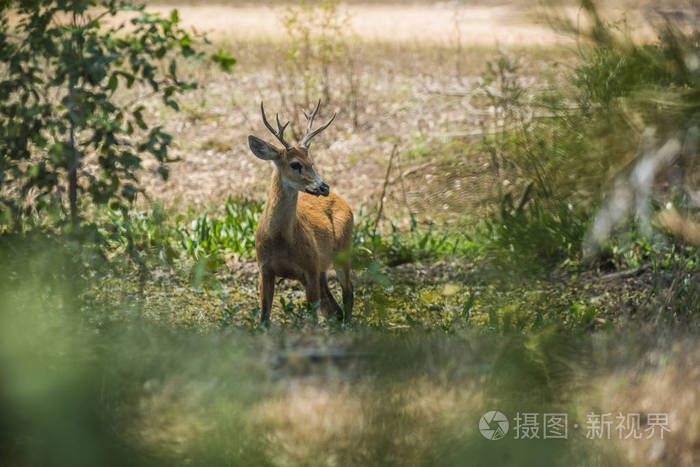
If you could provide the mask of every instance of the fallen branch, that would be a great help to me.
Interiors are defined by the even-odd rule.
[[[613,273],[606,274],[601,277],[601,279],[606,280],[611,280],[626,279],[639,276],[645,272],[649,269],[649,264],[641,267],[630,270],[621,271]]]

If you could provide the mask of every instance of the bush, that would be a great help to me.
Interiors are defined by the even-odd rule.
[[[480,247],[481,252],[498,264],[510,266],[516,265],[526,270],[543,271],[564,262],[575,262],[580,255],[581,243],[588,225],[588,216],[585,211],[575,209],[570,205],[562,205],[554,213],[544,207],[536,200],[524,208],[505,211],[498,218],[485,220],[477,231],[474,240]]]
[[[160,97],[164,105],[179,109],[175,95],[196,87],[195,83],[181,81],[178,72],[178,59],[202,59],[205,55],[193,48],[195,38],[178,27],[179,16],[176,10],[167,18],[145,12],[144,7],[129,1],[101,0],[38,0],[29,2],[8,1],[0,3],[0,65],[3,71],[0,85],[0,231],[26,228],[25,220],[33,213],[41,217],[47,212],[54,212],[56,226],[60,227],[69,222],[75,232],[82,218],[80,208],[86,197],[98,205],[108,205],[112,210],[126,209],[142,190],[138,184],[137,174],[145,154],[158,160],[157,172],[164,178],[168,177],[169,147],[173,138],[159,125],[152,125],[145,120],[142,99],[134,99],[131,103],[115,98],[115,92],[121,87],[138,89],[139,93],[149,92]],[[129,26],[112,26],[105,19],[126,12],[136,12]],[[234,61],[221,51],[211,58],[228,70]]]

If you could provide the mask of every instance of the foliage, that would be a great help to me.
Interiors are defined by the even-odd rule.
[[[674,16],[660,10],[650,24],[659,37],[654,42],[636,42],[625,25],[604,21],[594,2],[583,2],[582,11],[587,17],[588,28],[580,28],[560,19],[564,29],[577,34],[581,41],[580,49],[583,59],[575,71],[572,81],[577,90],[577,111],[583,118],[577,130],[586,140],[592,142],[588,151],[583,153],[588,164],[604,171],[604,182],[595,187],[594,194],[605,195],[600,210],[592,223],[592,230],[587,242],[593,251],[608,237],[615,234],[617,228],[632,217],[642,232],[650,233],[653,213],[675,199],[688,198],[697,188],[697,178],[693,175],[698,167],[695,155],[700,151],[700,78],[697,71],[699,53],[697,16],[698,6],[694,5]],[[685,216],[697,216],[698,208],[685,205]]]
[[[585,425],[585,413],[626,410],[624,406],[610,406],[609,387],[636,411],[641,397],[672,394],[669,413],[691,413],[695,383],[684,376],[696,369],[700,271],[699,249],[652,222],[651,229],[636,219],[626,231],[608,239],[596,264],[582,261],[580,247],[598,197],[619,166],[634,162],[635,137],[619,138],[635,122],[657,125],[662,141],[679,131],[693,155],[692,136],[697,119],[695,75],[683,78],[673,54],[695,50],[692,44],[675,50],[671,42],[639,47],[612,41],[599,25],[596,44],[575,74],[576,90],[532,97],[517,67],[502,57],[487,70],[482,96],[496,112],[480,147],[492,156],[494,187],[499,193],[490,217],[464,231],[411,218],[406,230],[390,219],[383,225],[360,209],[354,233],[355,318],[347,328],[320,320],[316,309],[307,309],[299,286],[280,287],[271,328],[258,328],[257,274],[252,264],[255,231],[263,202],[235,197],[204,212],[193,208],[179,214],[155,205],[146,210],[133,209],[126,194],[85,211],[93,226],[83,232],[105,247],[101,252],[23,226],[50,225],[49,212],[63,221],[65,198],[21,212],[20,232],[1,234],[0,240],[0,406],[0,454],[10,465],[173,465],[287,465],[448,464],[562,465],[619,464],[625,453],[616,443],[598,444],[579,435],[560,443],[504,439],[496,444],[484,440],[476,428],[480,415],[489,410],[568,413],[570,424]],[[648,198],[654,211],[675,209],[690,217],[697,214],[685,187]],[[680,464],[694,446],[675,429],[665,441],[664,462]],[[86,171],[94,147],[81,154]],[[224,259],[249,263],[221,268]],[[214,279],[200,287],[203,270]],[[547,116],[532,113],[546,104]],[[134,127],[133,139],[148,136]],[[222,51],[216,60],[232,65]],[[105,272],[103,252],[113,267]],[[86,191],[91,179],[81,171]]]
[[[585,60],[575,69],[574,82],[583,92],[581,103],[590,111],[592,106],[600,105],[607,111],[624,112],[625,103],[634,105],[627,112],[641,112],[640,119],[659,124],[662,117],[670,118],[672,122],[691,121],[697,118],[700,105],[698,98],[697,56],[699,52],[692,8],[678,16],[666,15],[661,11],[652,26],[658,33],[658,40],[651,43],[636,43],[630,36],[630,31],[614,23],[607,22],[602,19],[594,2],[584,2],[583,9],[592,27],[588,30],[577,30],[591,44],[583,51]]]
[[[167,18],[145,12],[143,7],[128,1],[102,0],[39,0],[30,2],[3,2],[0,6],[0,62],[3,69],[0,90],[0,220],[5,228],[21,228],[23,218],[31,213],[54,212],[58,226],[66,222],[64,214],[68,210],[73,229],[81,220],[80,207],[88,199],[98,205],[107,205],[114,210],[126,208],[142,190],[138,185],[137,172],[142,169],[144,153],[158,161],[157,173],[165,179],[168,175],[167,163],[171,161],[168,150],[173,138],[160,126],[146,122],[143,95],[147,92],[159,96],[164,104],[177,110],[176,94],[195,88],[195,83],[180,80],[178,70],[179,59],[203,59],[205,54],[194,49],[194,37],[178,27],[179,16],[176,10]],[[115,97],[115,92],[122,87],[135,90],[139,96],[129,103]],[[133,16],[129,25],[113,26],[109,19],[129,12]],[[234,60],[223,51],[211,57],[223,67],[230,68]]]
[[[95,319],[107,315],[113,304],[87,305],[76,298],[82,292],[66,283],[63,276],[85,276],[91,273],[71,260],[72,252],[59,243],[47,242],[36,235],[31,241],[16,239],[12,249],[1,249],[0,275],[8,279],[0,285],[0,375],[5,383],[0,390],[0,406],[3,410],[0,450],[4,463],[15,465],[165,465],[179,462],[173,450],[177,444],[145,446],[140,440],[155,439],[166,425],[192,437],[187,450],[189,456],[209,465],[217,465],[231,460],[230,442],[236,443],[236,457],[242,463],[264,465],[266,456],[241,415],[244,406],[262,395],[265,387],[247,358],[242,358],[237,343],[225,350],[220,339],[214,336],[202,339],[196,334],[177,332],[144,322],[132,315],[127,322],[112,322]],[[197,413],[208,418],[225,413],[216,432],[227,434],[215,442],[215,437],[203,436],[204,424],[192,419],[175,429],[173,419],[148,402],[150,414],[140,413],[138,399],[144,401],[169,387],[187,388],[173,402],[173,408],[198,404]],[[196,387],[206,391],[201,395],[208,401],[201,406],[191,398]],[[201,359],[202,353],[221,352],[221,359]],[[124,435],[133,428],[139,436]],[[250,383],[259,382],[252,393]]]
[[[651,287],[649,291],[658,305],[648,317],[654,320],[662,320],[676,319],[682,321],[693,318],[700,309],[700,289],[697,285],[700,278],[700,249],[696,246],[682,243],[667,233],[654,228],[651,234],[647,232],[642,233],[635,223],[626,232],[619,235],[616,241],[610,241],[605,245],[604,256],[614,269],[641,274],[647,272],[651,274]]]
[[[296,121],[299,107],[309,110],[319,97],[326,103],[336,101],[350,118],[355,129],[359,126],[359,116],[362,109],[362,97],[366,91],[359,72],[357,54],[352,50],[349,29],[350,13],[341,7],[339,0],[299,0],[285,9],[280,15],[285,34],[285,40],[288,45],[282,60],[275,64],[275,79],[281,102],[292,119],[291,129],[294,135],[300,137]]]
[[[489,155],[496,200],[502,210],[502,204],[511,204],[518,199],[521,206],[535,198],[555,210],[559,204],[575,199],[581,190],[593,190],[601,184],[601,174],[605,174],[598,166],[592,166],[585,156],[591,146],[582,129],[582,116],[571,109],[564,92],[555,88],[543,89],[535,87],[522,73],[520,60],[506,52],[501,52],[497,59],[487,62],[480,86],[475,91],[483,106],[492,109],[491,115],[481,121],[483,135],[481,143],[482,149]]]
[[[452,332],[465,326],[498,334],[550,327],[563,328],[577,332],[608,325],[622,319],[615,303],[592,303],[595,293],[589,278],[580,283],[576,276],[588,277],[589,264],[581,258],[580,242],[589,224],[587,212],[565,204],[555,214],[535,200],[520,210],[513,208],[482,221],[467,232],[456,233],[444,227],[412,225],[404,232],[392,221],[390,233],[375,232],[374,222],[360,211],[354,234],[353,257],[357,304],[356,323],[390,329],[403,326],[420,327]],[[155,205],[150,212],[134,211],[125,219],[120,212],[111,212],[109,224],[119,227],[112,231],[103,230],[110,258],[136,257],[139,270],[133,271],[125,264],[116,264],[122,281],[121,298],[98,292],[96,296],[106,303],[132,295],[136,308],[148,296],[148,313],[188,326],[197,315],[197,327],[256,327],[259,310],[255,268],[242,274],[238,266],[228,269],[236,261],[251,261],[254,254],[254,233],[263,202],[232,198],[211,214],[190,218],[170,213]],[[698,300],[697,282],[700,272],[696,247],[680,244],[672,237],[658,229],[650,239],[634,230],[609,243],[606,256],[599,265],[604,274],[630,275],[624,288],[617,291],[641,315],[677,322],[695,319]],[[303,328],[317,321],[318,313],[308,309],[298,289],[282,290],[279,295],[282,313],[273,318],[284,327]],[[177,317],[171,316],[170,307],[182,301]],[[555,286],[561,273],[568,280]],[[553,274],[551,283],[538,281]]]
[[[539,251],[543,265],[585,246],[586,254],[600,253],[600,246],[632,217],[640,235],[650,235],[655,231],[651,223],[657,212],[675,199],[688,199],[697,188],[695,155],[699,148],[700,108],[697,66],[698,55],[697,27],[691,10],[673,18],[661,12],[652,26],[658,33],[658,41],[637,43],[623,24],[606,22],[593,2],[583,2],[582,12],[587,18],[585,27],[572,23],[564,16],[551,19],[563,29],[577,36],[582,59],[569,77],[571,86],[540,91],[527,86],[517,60],[506,54],[489,63],[476,94],[494,112],[483,123],[482,149],[489,155],[500,218],[485,222],[489,235],[516,257],[523,253]],[[698,218],[698,207],[685,202],[682,213],[689,219]],[[577,214],[562,220],[560,227],[572,222],[563,230],[554,228],[554,219],[574,210]],[[522,216],[528,203],[532,203],[529,217]],[[516,216],[503,216],[504,209],[511,212],[514,205]],[[581,229],[589,229],[582,239]],[[561,206],[577,206],[573,210]]]
[[[412,216],[409,231],[401,231],[395,221],[390,222],[391,232],[387,235],[377,231],[372,219],[360,212],[358,217],[361,221],[356,225],[353,231],[353,247],[355,251],[355,262],[359,264],[368,264],[372,259],[381,261],[390,266],[395,266],[406,263],[432,259],[444,256],[463,255],[468,252],[468,244],[466,235],[451,232],[447,230],[440,232],[431,221],[426,229],[421,229]]]
[[[580,209],[576,210],[570,205],[561,205],[555,213],[543,207],[539,202],[534,201],[522,209],[504,210],[498,218],[485,220],[475,235],[475,243],[480,246],[481,251],[497,263],[504,263],[511,266],[516,265],[532,271],[543,271],[563,262],[575,262],[580,255],[581,243],[588,225],[588,215]]]
[[[262,209],[262,201],[254,201],[238,197],[229,197],[224,204],[216,209],[214,215],[204,212],[196,217],[191,207],[186,214],[174,214],[156,203],[147,211],[137,209],[96,211],[92,216],[101,227],[97,230],[100,244],[114,267],[129,269],[129,265],[121,260],[128,259],[138,265],[140,289],[144,287],[151,270],[161,268],[189,274],[192,283],[199,286],[222,266],[225,260],[249,260],[255,256],[255,231]]]
[[[263,207],[263,202],[239,197],[233,198],[229,196],[224,205],[217,210],[218,217],[209,215],[206,211],[186,225],[182,216],[178,216],[177,225],[180,246],[185,253],[194,259],[209,256],[232,254],[237,258],[248,259],[254,257],[255,237],[255,232]]]
[[[13,465],[171,465],[185,460],[194,464],[219,465],[270,465],[287,451],[284,443],[268,442],[263,434],[270,433],[280,419],[270,419],[264,403],[285,395],[275,390],[275,380],[296,380],[308,364],[301,348],[285,341],[283,335],[255,336],[241,332],[200,334],[166,329],[134,319],[95,326],[82,318],[102,312],[99,308],[62,306],[70,293],[62,288],[63,282],[36,275],[59,268],[59,256],[51,257],[45,253],[36,258],[16,255],[0,265],[3,271],[21,271],[28,280],[0,285],[0,374],[4,383],[0,389],[3,433],[0,443],[3,459]],[[405,386],[384,382],[379,375],[390,369],[404,378],[414,377],[408,361],[428,371],[432,367],[425,357],[413,354],[421,349],[398,338],[390,343],[370,336],[361,348],[377,356],[368,361],[351,359],[363,368],[359,373],[388,389],[404,392]],[[367,436],[389,426],[399,428],[408,421],[389,412],[367,418],[361,431],[349,433],[357,447],[350,455],[342,444],[332,443],[325,447],[343,458],[345,465],[363,464],[381,454],[380,444]],[[401,359],[400,364],[386,365],[384,348]],[[486,375],[493,371],[484,363],[474,366]],[[395,447],[395,456],[405,456],[408,446]],[[433,347],[438,344],[425,337],[419,341]],[[281,410],[294,410],[294,403],[280,405]],[[395,436],[395,429],[384,431],[384,437]],[[413,429],[420,427],[420,419],[410,421]],[[478,358],[488,362],[489,352]],[[472,366],[462,363],[460,372]],[[446,355],[448,348],[434,350]],[[319,338],[309,333],[306,340]],[[313,375],[319,367],[310,366]],[[369,387],[378,397],[381,393]],[[301,459],[314,460],[307,455]]]
[[[101,228],[102,242],[112,257],[127,257],[135,260],[140,264],[145,264],[148,258],[157,258],[160,264],[171,266],[180,255],[179,246],[177,240],[177,228],[172,222],[169,215],[160,205],[154,204],[150,211],[133,210],[129,211],[108,209]]]

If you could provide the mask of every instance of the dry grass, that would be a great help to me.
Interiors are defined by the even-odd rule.
[[[352,20],[344,38],[345,52],[331,68],[331,101],[324,103],[323,115],[338,112],[336,123],[316,142],[312,154],[323,177],[357,209],[376,203],[391,149],[397,143],[400,149],[400,168],[395,168],[388,191],[387,215],[402,215],[440,212],[449,218],[451,212],[480,214],[493,189],[486,175],[489,161],[468,143],[478,141],[480,122],[488,112],[473,101],[471,94],[488,61],[504,49],[520,58],[521,71],[531,89],[540,88],[559,75],[557,66],[576,60],[568,39],[557,34],[521,2],[515,6],[486,2],[455,8],[450,4],[372,5],[345,4]],[[207,32],[217,46],[231,51],[238,60],[233,76],[223,75],[212,68],[191,70],[203,87],[182,100],[183,113],[175,114],[152,102],[152,121],[163,122],[176,137],[174,155],[182,161],[172,165],[171,181],[165,183],[146,175],[146,192],[159,201],[176,206],[204,206],[233,194],[264,198],[271,168],[250,155],[246,142],[247,134],[267,136],[259,116],[259,102],[292,122],[292,129],[301,129],[303,108],[289,93],[299,92],[299,82],[285,70],[284,60],[290,43],[280,23],[281,9],[268,4],[251,6],[235,2],[194,6],[155,3],[152,7],[164,13],[177,5],[184,24]],[[350,111],[348,83],[352,73],[359,84],[360,93],[357,126]],[[398,170],[409,173],[402,178]]]
[[[361,84],[358,124],[355,128],[347,105],[345,69],[338,65],[332,84],[332,101],[323,105],[321,118],[337,111],[338,117],[332,127],[318,138],[312,153],[321,176],[356,207],[375,203],[379,195],[391,148],[397,143],[401,151],[399,163],[391,174],[387,213],[407,214],[406,200],[415,214],[432,209],[437,201],[444,211],[473,210],[489,195],[483,156],[471,149],[462,135],[479,132],[479,117],[468,94],[477,84],[478,75],[483,72],[486,61],[497,56],[498,49],[485,47],[464,48],[458,57],[453,47],[381,42],[355,42],[348,52],[363,59],[355,69]],[[264,40],[253,42],[230,38],[228,42],[240,61],[233,76],[222,75],[212,69],[200,73],[201,88],[181,99],[183,112],[175,114],[155,103],[151,103],[153,121],[163,121],[176,138],[173,155],[182,161],[171,165],[171,179],[165,183],[154,177],[145,177],[147,193],[168,205],[201,206],[224,199],[231,193],[258,198],[265,196],[271,167],[251,155],[246,142],[247,134],[268,137],[259,115],[259,101],[264,100],[271,112],[280,112],[282,118],[292,120],[292,128],[301,129],[303,119],[301,106],[281,103],[290,86],[274,67],[282,60],[283,50],[278,42]],[[568,53],[565,49],[535,48],[521,51],[525,72],[538,73],[547,67],[544,56],[567,60]],[[437,66],[428,66],[435,56],[442,57]],[[435,148],[443,146],[445,151],[435,152]]]
[[[343,8],[350,14],[350,30],[366,40],[415,41],[419,42],[452,43],[459,32],[464,42],[470,44],[490,45],[497,43],[506,45],[523,44],[539,45],[556,43],[565,40],[545,25],[533,23],[527,16],[523,16],[521,10],[510,5],[465,6],[460,8],[454,8],[446,4],[439,6],[412,4],[406,5],[381,4],[377,5],[347,5]],[[233,35],[253,39],[263,37],[278,38],[282,31],[278,15],[282,8],[267,6],[236,6],[216,5],[192,6],[178,5],[184,25],[209,31],[214,38],[225,38]],[[172,9],[171,5],[156,5],[151,9],[165,13]]]
[[[553,356],[558,365],[575,365],[576,375],[571,380],[548,368],[549,382],[529,378],[534,368],[499,368],[499,358],[514,358],[522,366],[528,366],[536,350],[528,357],[480,356],[479,339],[472,339],[473,345],[465,354],[442,360],[440,353],[411,364],[399,360],[396,367],[383,368],[383,376],[367,371],[363,363],[351,359],[351,368],[340,366],[338,361],[315,362],[292,356],[285,364],[285,375],[270,386],[271,392],[233,415],[207,413],[206,387],[172,377],[170,381],[147,389],[137,408],[144,423],[136,429],[147,451],[186,452],[189,445],[228,427],[222,420],[233,416],[245,420],[248,431],[259,434],[267,456],[274,465],[424,465],[440,460],[449,464],[476,458],[499,459],[498,451],[523,454],[519,462],[506,465],[541,465],[543,457],[556,460],[555,465],[567,465],[559,456],[569,455],[574,465],[654,465],[695,466],[700,455],[698,443],[697,385],[700,381],[697,345],[685,338],[674,337],[675,345],[649,341],[649,336],[619,336],[619,340],[600,335],[593,338],[589,352],[572,362],[566,352]],[[499,445],[486,443],[477,432],[477,422],[485,410],[503,410],[511,420],[519,412],[546,413],[569,412],[566,441],[513,440],[515,427]],[[588,414],[612,414],[610,438],[588,439]],[[620,439],[626,432],[618,433],[615,417],[619,414],[639,414],[641,439]],[[662,437],[658,429],[647,439],[648,413],[668,413],[668,430]],[[527,386],[537,380],[542,387]],[[501,352],[509,347],[503,339]],[[553,389],[555,396],[542,393]]]
[[[641,439],[620,440],[613,425],[611,437],[629,465],[671,465],[689,467],[695,465],[700,457],[700,415],[697,410],[699,401],[697,388],[700,383],[700,371],[698,365],[700,352],[695,342],[680,339],[669,349],[656,349],[642,353],[637,366],[609,373],[595,379],[592,387],[596,389],[583,399],[593,413],[611,413],[613,418],[620,413],[625,414],[641,414]],[[657,428],[654,436],[650,436],[647,416],[650,412],[668,414],[669,429],[662,438]],[[609,440],[601,440],[601,444],[610,444]]]
[[[453,218],[452,213],[480,215],[494,190],[487,176],[489,160],[469,142],[478,142],[481,120],[488,117],[488,109],[480,108],[471,95],[488,60],[495,58],[503,48],[520,58],[521,71],[531,89],[540,88],[559,75],[557,66],[576,60],[568,39],[557,34],[521,2],[513,6],[486,2],[456,8],[450,4],[345,4],[351,22],[344,37],[345,53],[331,66],[331,102],[325,102],[322,114],[339,113],[335,123],[316,143],[312,153],[322,177],[356,209],[376,203],[392,146],[397,143],[400,149],[399,165],[394,170],[388,192],[386,214],[406,219],[408,214]],[[264,99],[267,108],[292,121],[292,130],[302,128],[302,107],[293,93],[299,93],[299,79],[289,73],[284,62],[290,44],[280,20],[281,9],[268,4],[250,6],[235,2],[194,6],[158,2],[151,7],[164,13],[177,5],[184,24],[208,33],[215,46],[230,50],[238,60],[233,76],[225,75],[212,68],[192,67],[192,75],[203,87],[182,99],[183,112],[176,114],[151,102],[152,122],[163,122],[176,137],[173,155],[182,161],[173,165],[169,183],[145,174],[146,189],[152,198],[172,206],[207,206],[235,193],[257,198],[265,197],[271,166],[252,157],[246,143],[247,134],[267,135],[259,117],[259,102]],[[353,76],[360,86],[358,116],[351,115],[348,82]]]

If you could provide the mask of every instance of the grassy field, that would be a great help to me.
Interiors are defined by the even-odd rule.
[[[692,160],[653,185],[651,222],[621,222],[595,254],[584,252],[601,212],[614,202],[615,181],[634,168],[644,123],[631,98],[619,113],[610,102],[585,108],[581,102],[598,98],[593,83],[612,62],[591,53],[582,60],[584,41],[557,31],[528,2],[476,4],[347,2],[325,17],[320,10],[233,1],[214,3],[147,2],[163,14],[177,6],[183,24],[208,33],[207,51],[230,50],[237,61],[232,75],[194,59],[180,63],[199,87],[179,98],[179,112],[165,106],[141,87],[118,92],[116,100],[144,104],[144,116],[174,134],[169,180],[156,177],[157,163],[144,166],[139,178],[146,190],[127,217],[117,210],[85,206],[105,247],[95,256],[48,236],[2,237],[0,294],[0,411],[13,414],[0,422],[0,464],[17,465],[622,465],[697,465],[700,449],[698,313],[700,266],[691,220],[697,215],[698,171]],[[352,205],[356,220],[353,246],[355,306],[353,323],[342,325],[306,307],[302,285],[284,280],[277,285],[270,327],[261,326],[253,235],[274,169],[249,152],[247,134],[269,138],[259,114],[259,103],[289,121],[292,135],[303,134],[303,114],[322,98],[322,120],[337,111],[334,124],[316,139],[312,154],[319,174]],[[480,417],[493,409],[507,414],[511,429],[504,439],[491,441],[479,432]],[[566,439],[544,439],[544,414],[567,414]],[[654,26],[642,22],[643,8],[628,12],[635,40],[651,41]],[[537,438],[517,439],[516,416],[537,413]],[[641,436],[629,438],[618,417],[639,413]],[[609,415],[609,435],[595,436],[594,418]],[[654,414],[667,414],[669,432],[654,426]],[[605,14],[617,15],[627,5],[618,3]],[[600,88],[616,93],[612,77]],[[331,273],[331,289],[339,296],[339,285]],[[75,266],[77,257],[97,267]],[[566,7],[563,14],[576,17],[576,8]]]

